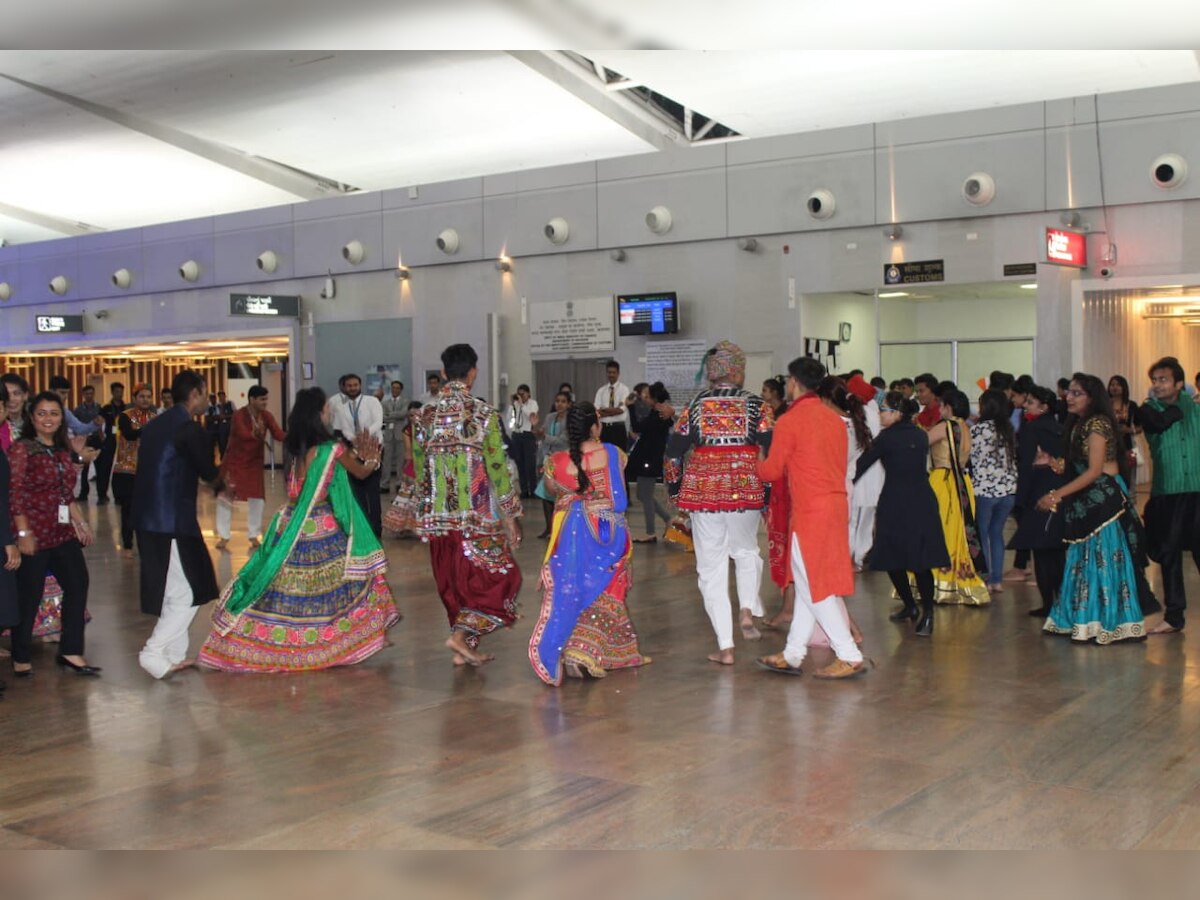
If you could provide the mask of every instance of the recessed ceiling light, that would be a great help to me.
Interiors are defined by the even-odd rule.
[[[906,297],[910,295],[906,292],[885,292],[878,295],[881,298],[893,298]]]
[[[1021,284],[1020,287],[1021,289],[1030,290],[1036,290],[1038,285],[1035,283],[1029,283],[1025,284]]]

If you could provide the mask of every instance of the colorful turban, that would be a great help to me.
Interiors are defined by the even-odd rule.
[[[865,404],[870,402],[875,399],[877,392],[861,375],[856,374],[849,379],[846,386],[849,391],[856,396]]]
[[[745,381],[746,356],[740,347],[732,342],[722,340],[706,353],[704,360],[704,373],[710,383],[727,382],[741,386]]]

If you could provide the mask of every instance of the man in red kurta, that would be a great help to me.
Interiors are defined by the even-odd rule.
[[[278,442],[285,440],[285,433],[267,409],[268,390],[260,385],[249,388],[247,405],[234,413],[231,420],[229,440],[222,458],[221,470],[229,491],[217,501],[217,515],[218,549],[225,549],[231,536],[232,514],[232,502],[239,500],[248,500],[248,534],[252,550],[259,546],[265,502],[263,474],[265,441],[268,433]]]
[[[846,488],[848,437],[842,418],[822,404],[814,391],[826,374],[825,366],[813,359],[799,358],[790,363],[787,390],[792,403],[787,414],[777,421],[769,455],[758,463],[758,477],[767,482],[786,480],[791,498],[791,561],[796,594],[794,615],[784,652],[761,658],[758,663],[768,670],[798,674],[815,626],[818,622],[828,635],[837,660],[815,673],[820,678],[848,678],[864,671],[863,657],[835,599],[853,591],[854,583],[848,535],[849,509]]]

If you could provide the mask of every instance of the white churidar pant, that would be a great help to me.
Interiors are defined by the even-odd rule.
[[[189,640],[189,628],[199,607],[193,606],[193,592],[185,574],[179,555],[176,542],[172,540],[170,560],[161,613],[153,631],[139,655],[139,665],[157,680],[165,677],[173,667],[186,660]]]
[[[247,501],[248,509],[248,537],[252,539],[261,536],[265,504],[265,500],[261,498],[252,498]],[[219,536],[225,540],[229,540],[231,535],[233,504],[223,499],[219,499],[216,504],[216,529]]]
[[[813,599],[797,536],[794,532],[791,538],[791,560],[795,592],[794,614],[784,651],[784,658],[790,666],[798,667],[805,657],[815,624],[819,623],[830,639],[830,645],[837,657],[851,664],[862,662],[863,656],[837,606],[832,601],[836,595],[832,595],[817,602]]]
[[[717,637],[719,649],[724,650],[734,647],[732,612],[729,588],[729,560],[734,561],[739,608],[750,610],[754,616],[763,616],[763,607],[759,593],[762,579],[763,563],[758,542],[758,530],[762,517],[759,509],[733,512],[695,512],[690,514],[699,585],[705,608]]]

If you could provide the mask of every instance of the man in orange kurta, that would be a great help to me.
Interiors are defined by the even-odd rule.
[[[267,409],[268,391],[259,384],[249,388],[247,405],[234,413],[231,421],[230,438],[221,462],[221,471],[229,487],[228,494],[218,500],[217,515],[218,549],[225,549],[231,536],[232,516],[232,502],[239,500],[248,500],[248,535],[252,549],[258,548],[265,505],[263,472],[265,443],[268,433],[278,442],[285,440],[285,433]]]
[[[834,598],[853,592],[854,582],[848,536],[849,508],[846,488],[848,435],[842,418],[822,404],[814,391],[826,374],[825,366],[813,359],[799,358],[790,363],[787,390],[793,406],[777,421],[769,455],[758,463],[758,475],[765,482],[786,480],[791,498],[791,562],[796,592],[795,611],[784,652],[759,659],[760,666],[775,671],[798,674],[815,626],[818,622],[828,635],[837,660],[814,674],[823,678],[846,678],[864,672],[862,655]]]

